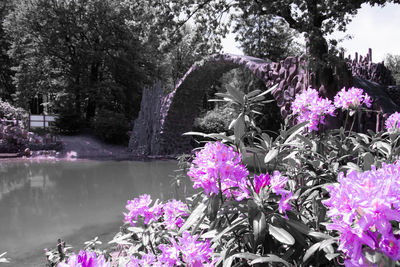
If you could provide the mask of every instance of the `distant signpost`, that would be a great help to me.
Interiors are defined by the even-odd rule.
[[[51,115],[44,115],[46,114],[40,115],[34,115],[30,114],[29,119],[29,129],[34,128],[48,128],[53,123],[54,123],[58,115],[53,114]]]

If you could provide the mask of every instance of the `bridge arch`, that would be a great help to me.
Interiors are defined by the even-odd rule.
[[[236,68],[243,68],[250,71],[268,87],[279,84],[272,93],[283,117],[289,115],[291,103],[297,93],[305,89],[309,83],[307,74],[305,57],[289,57],[279,62],[273,62],[253,57],[228,54],[217,54],[196,63],[189,69],[170,94],[163,96],[163,90],[160,83],[149,89],[144,91],[140,113],[135,122],[134,128],[130,138],[129,147],[135,155],[175,155],[190,151],[191,147],[190,142],[192,137],[181,135],[191,130],[195,119],[199,114],[204,93],[204,89],[209,87],[226,72]],[[360,62],[348,59],[346,63],[350,73],[350,81],[353,86],[364,88],[376,101],[375,109],[383,109],[384,112],[391,113],[395,110],[399,110],[399,106],[393,102],[385,92],[387,87],[381,85],[370,80],[386,77],[387,73],[383,72],[379,75],[372,75],[379,65],[371,62]],[[371,74],[365,71],[365,66],[369,66]],[[325,89],[321,86],[320,91]]]
[[[291,57],[278,63],[252,57],[227,54],[218,54],[196,63],[190,68],[178,83],[173,91],[158,102],[162,89],[160,83],[148,91],[153,97],[144,94],[145,101],[152,103],[150,110],[142,105],[140,114],[135,123],[129,146],[137,155],[172,155],[189,151],[191,147],[190,143],[191,137],[181,135],[191,130],[195,119],[199,114],[204,93],[204,89],[209,87],[226,72],[236,68],[247,69],[268,86],[279,82],[278,88],[272,93],[276,100],[283,117],[287,115],[296,91],[303,89],[305,70],[297,66],[302,59]],[[156,115],[149,117],[149,112]],[[149,110],[143,113],[145,109]]]

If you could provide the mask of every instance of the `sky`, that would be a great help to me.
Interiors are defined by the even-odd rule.
[[[387,53],[400,55],[400,4],[388,4],[384,7],[372,6],[364,4],[352,21],[347,27],[347,31],[345,33],[341,32],[336,32],[331,36],[336,39],[341,39],[347,35],[352,36],[352,39],[345,40],[338,44],[339,46],[344,47],[346,56],[350,54],[354,58],[355,51],[364,57],[368,52],[368,48],[372,48],[372,56],[373,62],[379,62],[383,61]],[[234,34],[230,34],[222,41],[223,47],[223,51],[227,53],[240,54],[244,53],[238,48],[239,44],[234,41]]]

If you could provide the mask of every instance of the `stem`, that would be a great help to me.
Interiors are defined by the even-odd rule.
[[[357,113],[358,112],[354,113],[354,117],[352,121],[351,127],[349,131],[348,136],[349,137],[353,129],[355,121],[356,121]]]
[[[344,129],[346,132],[346,128],[348,120],[349,115],[349,111],[347,109],[346,116],[344,125]]]
[[[221,202],[221,208],[224,202],[222,192],[221,178],[219,174],[218,178],[219,194],[219,195]]]

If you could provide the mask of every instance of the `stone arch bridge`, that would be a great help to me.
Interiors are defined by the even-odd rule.
[[[201,109],[202,100],[205,93],[204,89],[209,87],[226,72],[235,68],[241,68],[248,69],[268,87],[279,84],[272,94],[284,118],[290,113],[290,106],[296,94],[307,88],[313,77],[307,73],[307,63],[304,57],[289,57],[279,62],[273,62],[253,57],[228,54],[217,54],[194,64],[179,82],[171,93],[164,97],[162,85],[158,83],[152,88],[144,89],[143,94],[140,113],[134,125],[129,144],[129,148],[135,156],[166,155],[175,155],[190,151],[191,147],[190,142],[192,137],[181,135],[191,130],[195,119],[198,115]],[[362,88],[375,100],[373,108],[390,114],[399,109],[400,99],[397,95],[400,88],[387,85],[395,83],[392,76],[382,63],[372,63],[371,49],[367,56],[358,58],[357,53],[354,59],[348,58],[344,60],[343,68],[351,71],[342,71],[335,69],[336,80],[342,83],[335,86],[339,88],[351,85]],[[372,120],[367,118],[366,123],[370,122],[382,124],[382,120],[378,118]],[[320,92],[325,91],[321,85]]]

